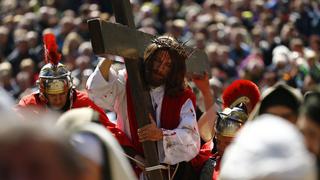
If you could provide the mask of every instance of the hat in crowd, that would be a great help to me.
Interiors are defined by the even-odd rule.
[[[272,106],[279,105],[285,106],[291,109],[292,111],[297,113],[299,109],[300,105],[302,101],[302,96],[299,90],[293,88],[283,83],[279,83],[274,86],[267,89],[263,92],[259,110],[257,114],[263,114],[267,109],[268,108]]]
[[[282,118],[275,116],[266,114],[259,117],[254,121],[247,122],[245,126],[240,131],[235,139],[226,150],[222,160],[222,164],[219,178],[222,180],[229,179],[240,180],[244,179],[275,180],[301,180],[316,180],[315,159],[306,148],[302,136],[295,126]]]
[[[0,63],[0,75],[9,75],[12,71],[12,67],[11,63],[7,62],[4,62]]]
[[[184,29],[187,25],[186,21],[182,19],[175,19],[173,22],[173,26],[177,27],[178,28]]]

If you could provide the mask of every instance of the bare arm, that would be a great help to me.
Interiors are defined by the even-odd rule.
[[[198,121],[198,125],[200,133],[201,138],[206,142],[210,141],[213,137],[215,133],[214,127],[217,116],[216,118],[216,109],[215,105],[212,105],[210,109],[205,112],[200,118]]]
[[[214,103],[213,94],[213,93],[210,87],[209,81],[209,77],[207,73],[205,73],[204,76],[201,76],[193,75],[192,80],[196,86],[200,91],[203,97],[204,102],[205,110],[208,111]]]
[[[104,59],[100,61],[98,65],[99,67],[99,69],[103,77],[107,82],[109,78],[109,71],[112,64],[112,61],[108,59]]]
[[[214,134],[214,128],[216,117],[216,109],[214,103],[213,93],[210,87],[208,74],[207,73],[203,76],[198,76],[200,77],[195,76],[194,75],[192,79],[193,81],[200,91],[203,97],[205,107],[205,111],[198,121],[198,125],[200,133],[201,138],[206,142],[210,141],[213,138]]]
[[[213,92],[212,94],[211,90],[205,92],[203,92],[205,91],[201,92],[203,96],[204,100],[205,110],[207,111],[214,105]]]

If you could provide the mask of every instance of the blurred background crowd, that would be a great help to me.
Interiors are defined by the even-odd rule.
[[[234,80],[239,78],[248,79],[256,83],[262,90],[273,85],[280,80],[284,80],[290,85],[299,89],[303,92],[313,89],[320,80],[319,52],[320,48],[320,5],[319,1],[302,0],[162,0],[131,0],[136,26],[142,31],[157,35],[170,34],[182,42],[187,42],[188,45],[202,49],[206,52],[209,58],[212,77],[210,81],[216,98],[219,97],[224,88]],[[100,1],[90,0],[75,1],[49,0],[23,0],[17,1],[2,0],[0,14],[0,76],[1,86],[17,99],[27,92],[32,91],[35,86],[39,69],[44,65],[41,39],[44,32],[52,32],[56,35],[59,47],[63,55],[62,63],[66,64],[72,72],[77,89],[84,89],[86,79],[91,73],[98,61],[92,50],[87,23],[88,19],[99,17],[103,19],[113,21],[111,4],[109,0]]]
[[[209,82],[215,99],[219,99],[228,85],[238,79],[246,79],[255,83],[261,92],[281,81],[291,87],[280,87],[281,93],[272,96],[270,102],[266,100],[268,96],[262,94],[261,103],[264,108],[275,105],[283,105],[290,108],[289,115],[294,113],[293,125],[297,121],[303,93],[319,89],[320,77],[320,1],[310,0],[130,0],[137,28],[141,31],[156,35],[168,34],[192,47],[202,49],[207,53],[210,67]],[[111,0],[0,0],[0,86],[17,102],[24,96],[38,90],[37,82],[40,69],[45,65],[42,40],[43,33],[55,33],[59,50],[62,54],[62,63],[72,72],[73,82],[77,90],[85,90],[87,80],[100,60],[93,52],[87,22],[91,18],[99,18],[113,22]],[[90,165],[89,174],[103,169],[106,173],[104,179],[112,179],[108,174],[112,173],[115,179],[135,179],[127,161],[121,154],[123,152],[111,135],[93,123],[93,116],[87,117],[89,110],[83,109],[59,118],[62,123],[60,128],[67,133],[66,138],[58,129],[50,128],[54,125],[34,125],[23,122],[15,123],[6,122],[0,129],[0,158],[5,162],[7,157],[17,157],[17,165],[21,165],[21,171],[25,168],[32,173],[48,169],[52,171],[44,171],[54,179],[60,179],[65,175],[75,180],[80,176],[93,176],[80,174],[84,167],[78,166],[77,157],[73,156],[74,150]],[[301,112],[311,119],[311,125],[303,121],[307,129],[315,127],[312,133],[302,132],[311,139],[308,145],[316,144],[313,152],[317,157],[318,173],[320,145],[312,142],[319,142],[319,126],[320,92],[316,93],[310,102],[303,104]],[[295,149],[290,142],[297,141],[302,152],[307,154],[302,137],[295,126],[285,124],[290,132],[298,135],[292,139],[280,139],[279,143],[289,142],[287,146],[279,149],[276,143],[274,147],[286,156],[287,150]],[[49,159],[45,161],[40,156],[29,164],[19,164],[18,160],[24,156],[37,157],[38,151],[47,150]],[[212,104],[206,105],[206,97],[201,97],[201,90],[194,80],[194,87],[201,111],[208,111]],[[8,113],[0,119],[10,120],[11,111],[9,110],[7,100],[0,100],[0,113]],[[1,177],[9,177],[9,173],[18,174],[2,167],[0,162]],[[274,130],[275,137],[269,136],[273,141],[285,133],[279,128]],[[301,160],[300,166],[292,167],[293,171],[299,173],[295,168],[305,167],[307,174],[313,167],[305,166]],[[296,156],[292,155],[289,163],[278,162],[275,164],[298,164]],[[297,87],[300,97],[296,98],[288,89]],[[119,170],[105,167],[111,167],[108,163],[119,164]],[[244,168],[258,161],[240,160],[249,163]],[[110,57],[121,63],[121,57]],[[282,124],[276,122],[268,130]],[[234,167],[230,166],[230,174],[234,174]],[[23,147],[27,153],[18,153]],[[0,98],[5,98],[4,94],[0,90]],[[259,115],[270,112],[260,110]],[[243,136],[250,137],[265,138],[253,135]],[[57,151],[50,152],[51,148],[57,148]],[[264,131],[266,126],[258,124]],[[39,145],[34,148],[29,143]],[[68,146],[71,140],[73,149]],[[221,176],[228,180],[230,176]],[[56,121],[58,117],[50,117]],[[296,100],[298,105],[292,105]],[[109,147],[115,147],[107,152]],[[116,119],[109,116],[110,120]],[[236,143],[232,148],[237,148]],[[290,95],[291,99],[284,95]],[[65,163],[70,167],[64,167]]]

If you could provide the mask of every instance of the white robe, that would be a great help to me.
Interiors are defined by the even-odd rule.
[[[200,149],[200,137],[196,118],[195,109],[190,98],[183,105],[180,112],[180,123],[176,129],[170,130],[163,129],[163,140],[157,142],[158,152],[160,162],[172,165],[185,161],[189,161],[197,155]],[[96,68],[87,81],[87,88],[89,96],[97,105],[101,107],[117,113],[117,127],[123,131],[131,138],[131,135],[127,112],[126,85],[126,70],[122,69],[116,72],[111,66],[109,73],[109,81],[105,80],[100,72],[99,68]],[[150,94],[154,108],[156,105],[156,121],[159,128],[162,101],[164,94],[164,86],[159,87],[151,90]]]

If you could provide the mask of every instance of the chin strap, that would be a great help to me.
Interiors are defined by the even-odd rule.
[[[40,101],[45,104],[47,105],[48,101],[47,97],[42,93],[40,91],[39,95]]]
[[[74,91],[74,89],[72,88],[70,88],[69,93],[68,97],[69,96],[68,100],[69,98],[69,105],[70,103],[69,108],[70,109],[71,109],[73,105],[73,99],[74,95],[73,97]]]

